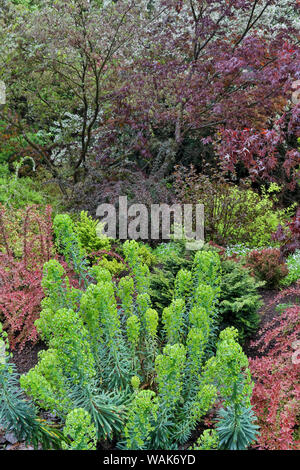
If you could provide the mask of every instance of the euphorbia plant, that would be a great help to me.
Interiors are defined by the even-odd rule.
[[[124,252],[133,276],[124,278],[118,283],[112,280],[110,272],[98,266],[89,268],[80,260],[79,241],[72,227],[71,219],[66,216],[57,218],[55,224],[59,249],[72,261],[71,251],[75,250],[78,273],[85,265],[87,286],[85,291],[70,288],[65,280],[62,266],[55,259],[45,263],[43,283],[46,295],[40,319],[36,323],[38,330],[50,348],[41,353],[38,364],[20,379],[25,390],[41,407],[56,412],[63,421],[76,409],[81,408],[89,414],[96,428],[98,439],[117,438],[121,447],[131,449],[161,448],[165,449],[176,448],[178,444],[186,442],[196,425],[218,399],[248,405],[252,387],[246,357],[236,340],[238,331],[227,329],[220,334],[219,343],[215,344],[215,320],[220,278],[220,261],[217,253],[201,251],[196,254],[192,272],[182,271],[177,275],[175,296],[170,306],[163,311],[163,332],[158,331],[158,314],[151,306],[148,290],[148,269],[142,263],[138,255],[138,244],[134,241],[125,241]],[[233,394],[238,380],[240,386],[239,393]]]
[[[25,398],[19,385],[19,377],[16,370],[16,366],[10,361],[9,346],[6,334],[3,329],[0,321],[0,427],[6,431],[14,434],[18,440],[23,441],[27,444],[33,445],[36,450],[41,444],[45,450],[53,448],[57,449],[61,447],[61,439],[65,444],[69,442],[69,439],[53,426],[38,416],[36,408],[32,402]]]

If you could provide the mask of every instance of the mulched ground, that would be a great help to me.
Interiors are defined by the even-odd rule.
[[[259,337],[259,330],[265,326],[266,324],[270,322],[280,314],[276,309],[276,305],[269,305],[274,299],[279,292],[278,290],[265,290],[261,289],[259,292],[262,298],[263,302],[263,306],[260,308],[259,313],[261,319],[259,329],[251,339],[246,341],[246,342],[243,346],[244,351],[248,357],[256,357],[256,352],[250,347],[250,343],[258,339]]]
[[[12,360],[15,364],[19,373],[23,374],[27,372],[37,364],[38,360],[38,354],[40,350],[46,349],[46,345],[40,341],[39,343],[33,346],[28,343],[21,351],[17,349],[17,350],[13,351],[13,355]]]

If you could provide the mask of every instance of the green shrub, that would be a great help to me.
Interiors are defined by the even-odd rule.
[[[61,198],[56,186],[50,184],[45,187],[38,174],[35,178],[27,177],[19,177],[18,172],[20,167],[24,161],[28,160],[34,162],[32,158],[22,158],[15,166],[16,170],[14,174],[10,172],[7,164],[0,165],[0,203],[12,209],[17,209],[32,205],[39,205],[44,206],[50,203],[56,213],[61,210],[62,204]]]
[[[238,186],[226,180],[217,173],[212,173],[210,178],[203,174],[197,174],[193,167],[189,170],[177,167],[175,190],[181,203],[203,203],[205,208],[205,228],[207,241],[212,241],[223,246],[242,243],[250,247],[264,247],[272,244],[271,236],[276,230],[279,224],[283,225],[293,214],[295,205],[285,209],[277,209],[278,198],[276,194],[282,190],[276,183],[271,183],[268,188],[262,187],[260,194],[253,190],[250,185]]]
[[[126,265],[123,263],[114,258],[110,260],[107,256],[103,256],[98,262],[98,266],[102,268],[107,269],[113,276],[117,276],[122,273],[126,269]]]
[[[286,262],[288,270],[288,272],[287,276],[283,278],[279,283],[283,286],[288,286],[296,282],[300,279],[300,250],[298,250],[294,253],[290,254],[287,258]]]
[[[235,201],[235,205],[230,215],[231,222],[230,227],[226,227],[228,231],[228,236],[233,243],[246,242],[249,247],[264,247],[271,243],[271,234],[275,231],[279,224],[283,224],[293,214],[293,207],[286,209],[276,209],[277,198],[275,194],[282,189],[272,182],[268,189],[262,187],[262,194],[259,195],[251,189],[245,190],[236,187],[232,189],[231,198]],[[244,226],[239,227],[238,223],[234,225],[233,221],[238,221],[243,211],[247,214],[247,220]],[[225,233],[225,226],[222,221],[217,225],[219,234]],[[246,195],[243,205],[239,202],[243,197],[242,192]],[[220,204],[220,212],[221,210],[222,204]]]
[[[18,178],[18,175],[16,174],[11,175],[7,165],[0,165],[0,203],[7,206],[17,208],[21,208],[29,205],[36,204],[45,204],[45,198],[43,194],[39,192],[34,189],[34,183],[32,179],[28,177]]]
[[[234,261],[228,260],[222,262],[221,290],[220,294],[219,311],[220,327],[224,328],[229,326],[233,326],[237,328],[239,332],[239,337],[242,341],[252,335],[258,329],[259,323],[259,318],[258,311],[262,304],[260,297],[257,290],[264,285],[264,282],[258,282],[250,275],[249,271]]]
[[[217,431],[214,429],[208,429],[203,432],[203,433],[197,440],[197,441],[190,449],[194,451],[203,450],[217,450],[219,446],[219,440]]]
[[[74,224],[74,229],[78,236],[81,244],[88,254],[94,252],[102,250],[110,251],[111,247],[110,239],[101,233],[101,225],[98,221],[93,219],[86,211],[81,211],[79,220]]]

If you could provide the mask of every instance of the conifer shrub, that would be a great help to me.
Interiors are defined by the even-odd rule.
[[[158,263],[152,268],[150,275],[150,290],[151,300],[154,306],[161,315],[163,309],[169,305],[173,297],[174,291],[174,285],[177,274],[181,269],[191,269],[193,261],[192,256],[187,256],[184,244],[180,242],[171,242],[167,243],[163,243],[157,246],[153,251]]]
[[[80,242],[82,246],[86,251],[88,253],[96,252],[100,250],[104,250],[109,251],[111,248],[111,243],[110,239],[102,234],[102,228],[98,221],[93,219],[86,211],[81,211],[79,219],[74,225],[74,229],[78,236]]]
[[[239,332],[239,338],[242,341],[251,336],[259,328],[259,318],[258,311],[262,304],[261,298],[257,290],[265,284],[263,281],[258,281],[252,276],[248,270],[238,263],[232,260],[226,260],[222,262],[221,291],[220,291],[219,314],[220,327],[223,328],[230,326],[234,326]]]

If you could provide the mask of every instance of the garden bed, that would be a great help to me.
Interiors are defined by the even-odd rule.
[[[38,360],[38,353],[42,350],[46,349],[46,345],[41,340],[33,346],[29,344],[25,345],[22,350],[15,350],[11,359],[16,366],[19,373],[23,374],[27,372],[37,364]],[[273,299],[281,292],[277,289],[260,289],[260,294],[263,300],[263,306],[259,309],[260,323],[260,330],[280,316],[280,313],[276,307],[285,301],[285,297],[282,297],[276,304]],[[6,434],[4,431],[0,435],[0,449],[11,450],[34,450],[33,446],[27,445],[23,442],[17,442],[15,436],[11,433]],[[195,445],[199,437],[203,432],[207,428],[204,423],[200,423],[193,431],[191,436],[187,443],[179,448],[182,450],[186,450]],[[257,341],[260,337],[259,330],[252,338],[247,340],[243,348],[249,358],[262,357],[262,354],[255,349],[250,343]],[[97,450],[116,450],[117,440],[109,441],[99,441],[97,445]],[[286,297],[290,303],[299,304],[299,295],[287,295]],[[55,418],[51,413],[41,412],[41,416],[50,422]],[[210,421],[213,416],[209,416]]]

